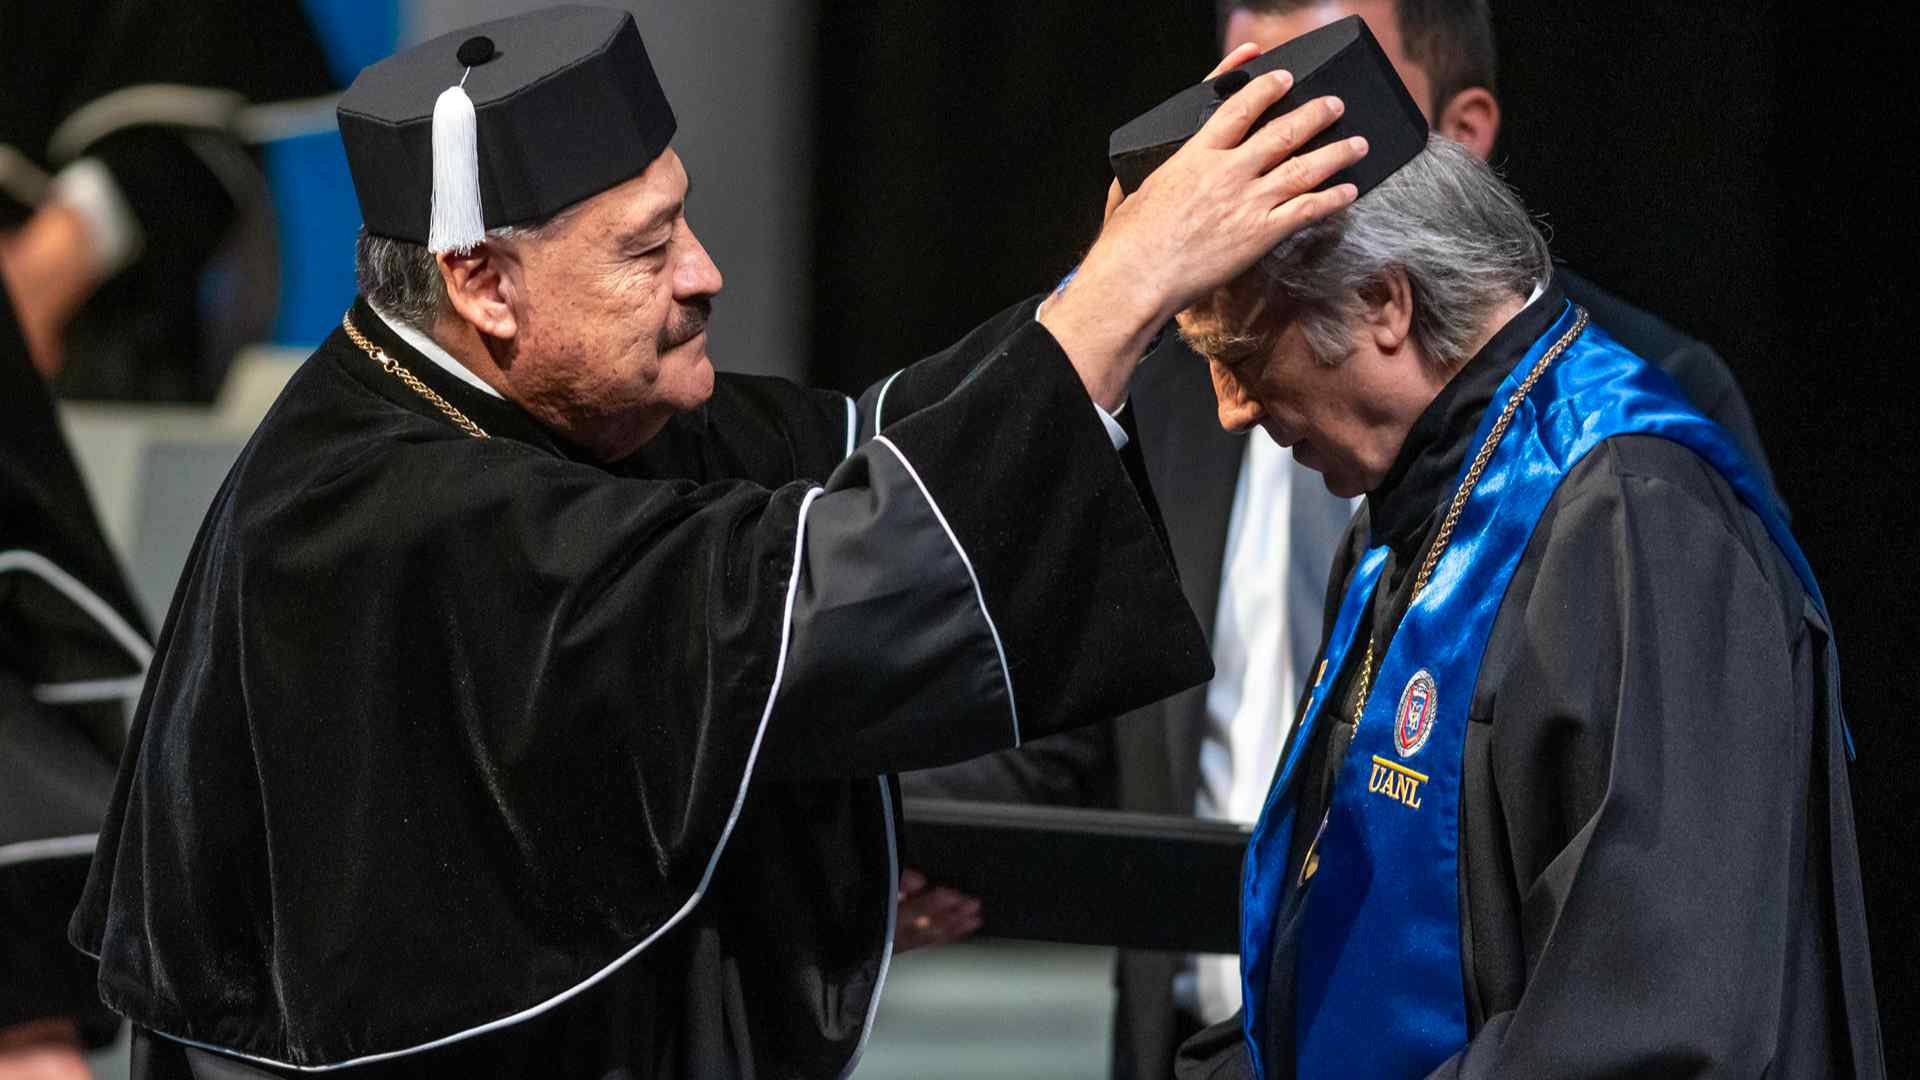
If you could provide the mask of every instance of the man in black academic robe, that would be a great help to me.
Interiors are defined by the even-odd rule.
[[[66,942],[65,926],[81,890],[110,795],[127,719],[151,654],[144,622],[99,526],[84,484],[64,441],[51,400],[30,362],[4,290],[0,290],[0,1074],[13,1053],[64,1054],[79,1068],[80,1045],[108,1042],[119,1025],[94,992],[95,965]]]
[[[1220,677],[1233,679],[1238,656],[1250,667],[1270,658],[1246,655],[1250,627],[1282,624],[1281,676],[1247,675],[1246,682],[1276,689],[1267,705],[1273,730],[1284,733],[1292,723],[1294,702],[1283,688],[1307,681],[1319,635],[1316,617],[1329,566],[1351,512],[1349,502],[1327,494],[1318,478],[1291,461],[1279,477],[1250,467],[1250,440],[1220,428],[1206,367],[1179,336],[1170,333],[1137,374],[1131,405],[1186,596],[1209,635]],[[906,795],[1027,803],[1112,805],[1121,810],[1188,816],[1202,805],[1203,784],[1264,787],[1274,764],[1249,746],[1233,745],[1225,718],[1209,709],[1223,700],[1247,710],[1247,685],[1216,696],[1217,684],[1206,684],[1148,706],[1110,725],[1084,728],[1006,752],[902,778]],[[1236,0],[1224,5],[1223,46],[1229,50],[1250,43],[1265,51],[1346,15],[1363,15],[1434,129],[1488,160],[1500,135],[1500,103],[1494,93],[1494,32],[1484,5]],[[1598,326],[1673,377],[1699,409],[1733,435],[1771,486],[1770,470],[1754,420],[1733,372],[1714,348],[1562,266],[1556,276],[1570,299],[1587,309]],[[1127,949],[1117,957],[1112,1075],[1118,1080],[1165,1075],[1184,1036],[1214,1017],[1195,1015],[1208,1007],[1232,1009],[1202,998],[1194,984],[1195,958],[1179,953]],[[1260,563],[1260,573],[1285,576],[1272,606],[1260,607],[1266,594],[1242,592],[1227,624],[1220,621],[1223,595],[1235,588],[1228,563],[1234,530],[1263,531],[1240,520],[1252,496],[1248,485],[1273,484],[1290,483],[1285,519],[1265,527],[1285,534],[1284,544]]]
[[[1241,961],[1260,1008],[1199,1033],[1181,1052],[1180,1077],[1242,1076],[1351,1075],[1343,1055],[1366,1055],[1352,1040],[1308,1054],[1309,1034],[1361,1025],[1388,1042],[1452,1006],[1465,1016],[1459,1042],[1434,1056],[1432,1076],[1883,1075],[1831,628],[1810,578],[1801,576],[1770,491],[1726,432],[1693,414],[1674,385],[1595,328],[1558,282],[1526,210],[1481,163],[1440,139],[1325,228],[1282,244],[1257,272],[1181,316],[1182,331],[1207,359],[1222,424],[1287,444],[1338,493],[1366,496],[1333,567],[1322,645],[1261,826],[1281,821],[1270,864],[1250,856]],[[1715,457],[1669,434],[1621,433],[1564,462],[1530,531],[1499,539],[1491,528],[1517,500],[1464,503],[1493,448],[1570,438],[1601,415],[1580,405],[1498,424],[1582,333],[1713,444]],[[1471,687],[1437,699],[1429,673],[1384,686],[1413,598],[1444,551],[1436,580],[1466,580],[1462,566],[1503,556],[1509,543],[1518,567],[1497,593],[1417,608],[1431,643],[1445,612],[1486,611],[1490,629]],[[1388,800],[1349,755],[1359,738],[1395,745],[1406,764],[1374,755],[1374,774],[1457,778],[1459,819],[1419,825],[1444,841],[1396,846],[1398,833],[1334,828]],[[1390,884],[1441,858],[1457,858],[1457,935],[1433,935],[1395,953],[1343,932],[1363,910],[1404,925],[1428,899]],[[1419,1017],[1357,996],[1310,997],[1316,987],[1392,979],[1416,949],[1458,946],[1458,982],[1449,971]],[[1378,584],[1337,646],[1336,615],[1378,567]],[[1448,336],[1419,306],[1446,303],[1472,336]],[[1460,742],[1426,747],[1434,712],[1446,707]],[[1510,471],[1487,482],[1496,493],[1533,481]],[[1420,798],[1406,790],[1392,813],[1420,814]],[[1316,353],[1315,339],[1341,341],[1342,354]],[[1330,861],[1346,891],[1326,893]]]
[[[852,1069],[869,1029],[890,954],[898,872],[892,771],[956,760],[1120,712],[1206,677],[1205,650],[1171,569],[1136,449],[1113,415],[1150,334],[1210,281],[1226,281],[1281,236],[1346,204],[1351,187],[1313,191],[1364,151],[1347,140],[1293,156],[1336,112],[1313,100],[1240,145],[1240,135],[1289,85],[1259,79],[1218,110],[1210,147],[1168,163],[1173,180],[1135,197],[1061,293],[1002,312],[948,351],[901,371],[857,401],[768,379],[713,375],[702,330],[721,277],[688,225],[673,119],[629,15],[571,6],[504,20],[422,45],[364,71],[340,109],[365,221],[359,268],[367,295],[294,377],[216,495],[167,619],[73,939],[101,959],[101,997],[135,1022],[135,1073],[149,1077],[255,1075],[324,1067],[353,1075],[822,1076]],[[470,111],[466,149],[445,118]],[[565,166],[518,170],[533,155]]]
[[[1461,799],[1462,932],[1472,951],[1465,983],[1475,1040],[1442,1076],[1678,1075],[1770,1061],[1779,1075],[1880,1074],[1845,750],[1825,736],[1840,721],[1825,649],[1830,631],[1758,519],[1692,451],[1658,437],[1612,439],[1582,461],[1555,494],[1506,593],[1474,692]],[[1336,560],[1328,596],[1327,629],[1361,552],[1386,543],[1389,561],[1361,634],[1390,641],[1494,391],[1565,303],[1557,284],[1501,329],[1416,420],[1384,481],[1368,493]],[[1333,684],[1330,723],[1305,750],[1298,821],[1320,821],[1352,727],[1360,657]],[[1241,1035],[1239,1017],[1199,1035],[1186,1055],[1234,1054]],[[1747,881],[1766,886],[1729,895],[1726,867],[1788,867]],[[1299,830],[1288,872],[1298,879],[1312,830]],[[1634,822],[1657,813],[1662,826],[1649,838]],[[1181,1076],[1237,1075],[1183,1064]],[[1759,735],[1786,729],[1785,745]]]

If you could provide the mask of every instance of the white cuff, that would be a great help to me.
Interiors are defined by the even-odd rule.
[[[132,264],[138,257],[144,244],[144,230],[130,208],[109,169],[96,158],[80,158],[62,169],[51,182],[49,199],[75,211],[85,223],[91,243],[89,254],[95,271],[101,279],[110,277]]]
[[[1115,417],[1126,408],[1127,401],[1123,401],[1112,414],[1094,402],[1094,407],[1115,449],[1119,450],[1124,448],[1129,444],[1130,440],[1126,432]]]

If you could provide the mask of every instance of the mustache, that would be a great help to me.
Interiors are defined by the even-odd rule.
[[[661,330],[658,337],[658,351],[663,352],[687,343],[695,338],[706,329],[711,317],[712,301],[710,297],[702,297],[690,303],[678,306],[673,316]]]

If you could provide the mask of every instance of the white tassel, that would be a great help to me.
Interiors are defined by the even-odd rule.
[[[451,252],[466,254],[482,241],[485,231],[479,187],[475,107],[460,85],[444,90],[437,100],[432,119],[433,169],[432,197],[428,249],[436,254]]]

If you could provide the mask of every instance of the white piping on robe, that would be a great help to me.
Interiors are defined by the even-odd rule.
[[[153,656],[152,647],[109,604],[56,564],[37,552],[22,549],[0,552],[0,573],[13,572],[29,573],[42,579],[96,622],[135,660],[143,672],[151,663]]]
[[[887,913],[884,930],[882,958],[868,1008],[864,1017],[861,1036],[840,1075],[843,1080],[852,1074],[860,1061],[872,1032],[892,955],[897,923],[900,872],[897,842],[889,779],[883,775],[878,780],[888,856],[885,909]],[[853,397],[847,397],[848,425],[845,457],[851,457],[856,446],[857,428],[857,407]]]
[[[138,697],[144,687],[145,675],[139,675],[122,678],[108,678],[41,684],[33,688],[32,694],[35,699],[47,704],[58,705],[78,704],[106,700],[122,700]]]
[[[225,129],[248,103],[244,96],[232,90],[183,84],[151,83],[119,88],[87,103],[67,116],[48,139],[48,157],[59,164],[75,159],[100,140],[120,130],[142,124]]]
[[[883,384],[876,398],[875,413],[875,431],[878,435],[884,424],[883,413],[885,399],[893,383],[907,369],[903,368],[890,375]]]
[[[982,615],[988,626],[1003,673],[1012,723],[1013,747],[1020,747],[1022,740],[1010,671],[1001,638],[988,610],[977,574],[947,520],[911,463],[891,440],[877,434],[874,440],[884,445],[897,457],[917,486],[954,547],[970,577]]]
[[[91,857],[97,845],[98,833],[26,841],[0,846],[0,867],[41,860],[85,855]]]
[[[885,935],[881,961],[859,1041],[839,1076],[843,1080],[851,1075],[859,1063],[872,1033],[891,960],[897,924],[900,871],[890,787],[887,776],[877,779],[880,786],[888,852],[887,894]]]

